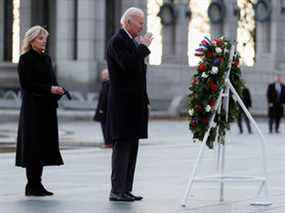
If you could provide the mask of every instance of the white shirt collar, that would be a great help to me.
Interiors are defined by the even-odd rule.
[[[132,35],[124,28],[123,29],[128,35],[131,39],[133,39]]]

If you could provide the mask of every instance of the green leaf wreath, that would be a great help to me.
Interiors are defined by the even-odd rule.
[[[208,129],[210,120],[215,111],[217,100],[221,92],[225,87],[225,80],[230,58],[230,51],[232,44],[227,40],[222,37],[211,40],[205,37],[196,51],[195,55],[201,58],[201,59],[192,79],[188,101],[189,127],[193,134],[194,142],[198,141],[202,141],[204,136]],[[226,113],[222,106],[220,113],[217,112],[214,121],[216,125],[211,128],[209,136],[206,143],[209,148],[213,148],[216,137],[218,143],[224,143],[224,138],[226,130],[230,128],[229,123],[234,121],[238,115],[239,109],[235,101],[230,97],[229,105],[228,122],[226,122]],[[240,95],[244,85],[241,79],[241,72],[239,64],[239,56],[237,52],[235,52],[232,62],[230,74],[230,79],[232,84]]]

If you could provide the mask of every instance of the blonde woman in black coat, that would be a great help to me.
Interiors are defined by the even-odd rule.
[[[62,165],[63,163],[59,148],[58,134],[57,107],[57,101],[64,93],[64,89],[58,85],[52,66],[51,59],[45,52],[48,34],[46,30],[40,26],[34,26],[27,31],[23,41],[22,52],[18,66],[18,72],[22,96],[22,103],[19,121],[17,142],[16,159],[16,166],[18,166],[26,168],[27,183],[25,191],[25,196],[49,196],[54,194],[46,190],[42,184],[41,179],[44,166]]]

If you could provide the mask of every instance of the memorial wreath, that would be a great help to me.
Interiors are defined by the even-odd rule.
[[[223,101],[222,102],[221,108],[218,112],[216,106],[218,98],[221,93],[225,88],[225,79],[231,62],[230,74],[229,78],[239,95],[244,85],[241,79],[241,72],[239,62],[239,54],[235,52],[231,61],[230,57],[230,51],[232,46],[231,42],[222,37],[211,40],[205,36],[196,52],[195,55],[201,58],[196,71],[193,75],[192,81],[190,87],[190,93],[188,99],[189,127],[193,134],[193,138],[194,142],[203,140],[203,138],[209,127],[209,123],[211,118],[215,112],[217,113],[214,119],[214,125],[212,126],[208,137],[206,143],[209,148],[213,148],[215,141],[222,144],[224,143],[224,137],[227,131],[230,127],[230,122],[233,122],[239,113],[239,108],[235,101],[231,97],[229,101],[228,120],[226,120],[226,114]]]

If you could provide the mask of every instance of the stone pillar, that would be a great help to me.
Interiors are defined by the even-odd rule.
[[[175,3],[175,10],[177,14],[176,20],[174,24],[174,25],[167,26],[163,26],[162,35],[163,44],[162,63],[184,64],[188,64],[188,37],[189,19],[185,16],[187,10],[189,6],[187,0],[177,0],[173,3]]]
[[[25,33],[31,26],[31,0],[24,0],[20,1],[20,42],[22,45],[22,41],[24,37]]]
[[[187,0],[176,0],[175,3],[178,16],[177,17],[175,29],[175,57],[175,62],[178,64],[188,64],[188,38],[189,24],[189,20],[186,16],[186,12],[189,7],[189,1]]]
[[[280,2],[278,1],[272,1],[272,9],[273,7],[271,18],[271,46],[271,51],[274,61],[273,60],[274,66],[275,68],[281,70],[284,74],[285,70],[285,13],[281,13]]]
[[[238,18],[235,14],[235,8],[237,8],[237,0],[226,0],[228,1],[224,1],[225,6],[225,10],[224,29],[224,35],[228,40],[232,41],[236,41],[237,39],[237,32],[238,22]]]
[[[56,11],[57,9],[56,16],[56,35],[57,33],[56,40],[56,50],[57,54],[56,55],[57,63],[60,64],[60,62],[69,61],[73,60],[74,50],[74,0],[63,0],[59,1],[56,1]],[[62,72],[62,69],[57,71]],[[61,74],[63,73],[58,73]]]
[[[95,3],[95,20],[96,24],[95,37],[95,56],[96,60],[101,61],[103,61],[105,57],[105,50],[106,28],[106,20],[105,16],[106,8],[106,1],[98,0],[96,0]]]
[[[141,9],[146,13],[147,13],[147,0],[121,0],[122,4],[121,3],[121,7],[122,15],[126,9],[127,10],[130,7],[137,7]]]
[[[162,63],[172,63],[173,60],[172,59],[174,56],[175,43],[174,39],[175,35],[175,29],[174,25],[162,25]],[[164,0],[164,3],[169,3],[172,1],[168,0]]]
[[[219,37],[223,35],[224,35],[223,22],[221,23],[211,23],[210,21],[211,25],[211,38],[214,38]],[[221,2],[221,0],[212,0],[212,2]]]
[[[3,55],[4,43],[4,16],[2,15],[0,15],[0,62],[4,61],[3,60],[4,54]],[[4,0],[0,0],[0,14],[4,14]]]
[[[267,61],[268,62],[269,60],[272,64],[272,55],[270,55],[271,49],[271,30],[272,18],[273,12],[271,15],[271,19],[265,22],[256,21],[256,59],[257,65],[263,67],[264,65],[268,65]]]
[[[270,52],[271,38],[271,23],[269,22],[263,23],[257,22],[256,33],[256,43],[257,55],[261,55],[265,53],[269,53]]]
[[[75,20],[75,0],[62,0],[60,1],[56,1],[56,24],[57,22],[56,29],[56,35],[57,33],[56,40],[56,69],[59,82],[63,85],[70,90],[74,90],[77,89],[76,83],[77,79],[81,79],[84,74],[85,73],[79,74],[80,68],[77,64],[78,64],[76,59],[77,55],[77,52],[75,47],[77,43],[74,32],[75,28],[75,22],[78,20]]]
[[[69,89],[84,92],[94,91],[98,71],[97,67],[98,63],[104,59],[105,39],[105,17],[105,1],[97,0],[62,0],[57,2],[57,71],[60,81]],[[76,1],[78,2],[77,7],[76,6]]]

